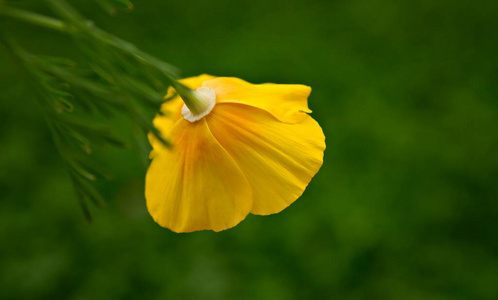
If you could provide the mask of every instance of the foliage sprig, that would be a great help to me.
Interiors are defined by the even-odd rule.
[[[0,18],[17,20],[64,33],[71,37],[86,59],[77,62],[61,57],[50,57],[33,54],[22,48],[14,38],[5,30],[0,33],[2,42],[27,73],[37,94],[41,110],[44,114],[55,144],[67,168],[81,204],[85,217],[91,219],[88,203],[92,202],[100,208],[105,202],[92,183],[99,177],[109,178],[109,174],[96,162],[91,159],[92,147],[109,145],[123,148],[128,144],[119,138],[109,126],[96,121],[96,115],[111,116],[117,114],[126,115],[133,125],[135,137],[143,152],[147,151],[144,145],[144,132],[151,132],[168,147],[169,142],[163,139],[148,117],[147,111],[158,111],[169,86],[185,88],[175,80],[179,73],[175,67],[140,50],[134,45],[98,28],[93,22],[83,17],[78,11],[62,0],[45,0],[60,19],[50,17],[8,6],[4,2],[0,2]],[[116,5],[131,10],[134,4],[127,0],[96,0],[110,15],[116,12]]]

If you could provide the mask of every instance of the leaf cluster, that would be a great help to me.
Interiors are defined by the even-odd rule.
[[[76,62],[66,58],[41,56],[30,53],[24,49],[6,32],[2,32],[2,41],[27,72],[38,97],[41,110],[45,116],[55,144],[68,170],[78,196],[86,218],[91,219],[87,202],[92,202],[100,208],[105,202],[91,182],[100,177],[109,178],[109,174],[97,163],[91,159],[92,147],[109,145],[119,147],[125,147],[127,143],[119,138],[108,125],[96,121],[95,115],[102,115],[108,118],[118,114],[127,116],[135,128],[135,139],[143,139],[143,132],[150,132],[165,144],[170,145],[160,135],[148,116],[147,112],[158,111],[169,85],[175,84],[176,68],[140,50],[132,44],[116,37],[102,30],[79,14],[75,9],[62,0],[45,0],[60,19],[56,19],[13,8],[0,6],[1,15],[64,32],[73,40],[86,59]],[[128,9],[133,9],[131,2],[124,0],[95,0],[109,12],[113,14],[114,3]]]

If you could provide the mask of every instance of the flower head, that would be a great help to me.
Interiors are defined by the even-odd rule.
[[[319,124],[308,115],[307,99],[312,88],[302,85],[252,84],[237,78],[217,77],[201,75],[181,80],[184,86],[196,91],[193,99],[177,96],[162,105],[161,114],[156,116],[154,123],[164,137],[172,141],[173,147],[167,148],[153,136],[149,136],[153,149],[150,156],[152,161],[147,172],[145,193],[148,210],[157,223],[176,232],[188,232],[200,230],[221,231],[235,226],[249,214],[266,215],[280,212],[301,196],[310,181],[322,165],[326,139]]]

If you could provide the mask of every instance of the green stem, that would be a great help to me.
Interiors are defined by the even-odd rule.
[[[27,11],[19,9],[4,6],[0,6],[0,15],[2,15],[30,23],[34,25],[40,26],[59,31],[65,32],[69,31],[67,25],[63,22],[59,20],[49,17]]]
[[[195,91],[192,90],[179,82],[175,80],[170,81],[172,87],[174,88],[185,104],[189,109],[189,110],[195,114],[202,112],[206,107],[205,108],[205,103],[201,102],[195,94]]]
[[[65,18],[77,28],[88,32],[95,38],[136,58],[150,65],[159,69],[165,76],[167,81],[177,92],[191,111],[196,112],[202,110],[200,103],[194,91],[177,81],[174,74],[171,70],[176,68],[140,50],[130,43],[101,30],[93,25],[93,23],[85,20],[63,1],[55,0],[47,0],[57,12]],[[0,6],[0,14],[9,17],[35,25],[67,33],[71,33],[66,22],[60,20],[24,10],[4,6]]]

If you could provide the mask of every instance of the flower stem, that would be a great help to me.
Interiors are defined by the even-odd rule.
[[[206,103],[200,99],[198,99],[202,96],[198,94],[194,91],[179,82],[175,80],[171,80],[171,85],[176,91],[190,111],[195,114],[199,114],[206,109]]]
[[[0,15],[4,15],[13,18],[24,21],[31,24],[48,28],[59,31],[66,32],[68,28],[65,23],[59,20],[49,17],[27,11],[19,9],[9,7],[5,6],[0,6]]]
[[[174,79],[174,75],[175,68],[148,54],[138,49],[134,45],[107,33],[94,26],[92,22],[87,22],[78,15],[75,14],[64,2],[56,0],[47,0],[55,9],[59,13],[76,25],[81,30],[88,30],[88,33],[97,39],[111,46],[119,49],[150,65],[155,67],[161,70],[169,84],[173,87],[183,100],[188,108],[194,113],[202,111],[205,107],[202,101],[199,101],[199,96],[192,90]],[[67,33],[72,33],[68,24],[64,21],[20,9],[0,5],[0,14],[12,18],[35,25]]]

